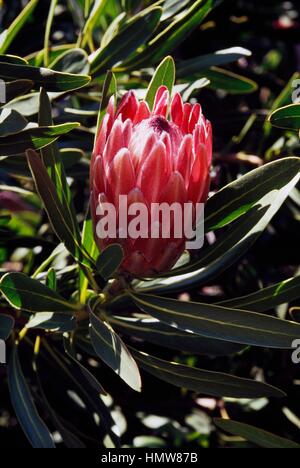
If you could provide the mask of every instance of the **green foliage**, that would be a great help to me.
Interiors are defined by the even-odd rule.
[[[286,313],[289,303],[298,312],[300,285],[296,251],[284,264],[283,275],[272,263],[264,276],[256,260],[264,248],[256,253],[257,244],[266,245],[275,231],[280,239],[280,248],[290,242],[289,228],[299,227],[300,211],[299,183],[300,171],[298,131],[300,127],[299,104],[291,104],[291,91],[300,74],[292,74],[285,86],[276,78],[262,109],[258,109],[258,85],[264,83],[262,68],[269,69],[269,81],[280,65],[281,54],[278,50],[264,58],[261,68],[255,63],[248,74],[251,52],[241,45],[217,49],[209,34],[220,26],[213,18],[219,3],[213,0],[117,1],[51,1],[47,12],[37,0],[30,0],[20,13],[14,2],[9,14],[15,18],[9,25],[5,15],[5,28],[0,36],[0,79],[5,81],[6,101],[0,105],[0,340],[7,340],[9,360],[4,385],[8,384],[12,405],[21,426],[32,447],[54,447],[53,432],[58,431],[66,447],[115,446],[122,444],[115,432],[115,418],[120,403],[131,414],[132,400],[139,401],[149,392],[148,382],[157,387],[156,394],[177,403],[182,398],[184,408],[193,407],[199,395],[214,397],[215,411],[226,406],[229,398],[235,410],[243,414],[242,405],[285,396],[284,391],[265,382],[286,383],[267,367],[285,348],[289,354],[300,334],[297,316]],[[114,105],[127,89],[135,89],[153,109],[156,90],[163,85],[171,92],[180,91],[186,101],[204,97],[205,114],[212,115],[216,140],[212,193],[206,205],[204,227],[207,241],[200,251],[183,257],[171,271],[149,278],[128,278],[118,272],[125,252],[115,243],[100,252],[95,242],[89,209],[89,165],[95,143],[109,100],[113,95]],[[209,446],[209,436],[201,429],[182,428],[182,423],[166,419],[148,436],[135,437],[131,445],[163,446],[165,434],[171,434],[178,445],[192,442],[199,446]],[[263,447],[297,447],[294,442],[234,420],[216,419],[215,424],[221,430]],[[60,38],[59,9],[63,5],[68,15],[68,32]],[[44,34],[41,39],[29,37],[28,29],[36,27],[42,9]],[[185,50],[195,39],[200,40],[196,55],[185,54]],[[58,380],[54,398],[45,381]],[[70,412],[62,415],[56,403],[60,398]],[[230,21],[244,20],[245,15],[232,16]],[[258,366],[263,368],[258,378],[253,378]],[[115,391],[117,404],[108,402]],[[20,42],[28,35],[26,50]],[[227,444],[218,431],[220,445]],[[132,389],[142,394],[136,400]],[[82,417],[83,427],[76,427]]]

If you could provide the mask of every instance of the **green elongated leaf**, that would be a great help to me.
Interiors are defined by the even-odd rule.
[[[67,73],[58,72],[53,70],[25,65],[10,64],[2,62],[0,62],[0,78],[9,81],[19,79],[28,79],[34,82],[34,87],[44,87],[47,91],[60,92],[65,92],[74,90],[82,87],[88,84],[90,80],[90,77],[85,75],[78,75]]]
[[[179,12],[190,4],[194,3],[193,2],[189,0],[165,0],[164,4],[163,5],[163,11],[162,20],[165,20],[170,18],[179,13]]]
[[[0,313],[0,339],[2,340],[6,340],[9,336],[14,326],[14,324],[15,322],[13,317],[5,314]]]
[[[90,67],[87,53],[83,49],[77,48],[65,51],[64,53],[60,55],[51,63],[50,68],[57,71],[70,73],[73,74],[77,74],[88,75]]]
[[[199,72],[201,70],[205,70],[213,66],[218,66],[230,63],[235,61],[246,56],[251,56],[251,52],[248,50],[241,47],[233,47],[228,49],[220,50],[212,54],[203,55],[188,60],[184,60],[178,63],[176,73],[178,78],[188,77],[192,74]]]
[[[141,381],[138,368],[133,358],[127,348],[118,336],[109,325],[98,318],[95,314],[91,312],[90,317],[90,335],[93,346],[98,356],[117,374],[132,388],[137,391],[141,391]]]
[[[29,441],[34,448],[55,448],[49,429],[41,419],[38,413],[31,395],[23,373],[21,367],[18,355],[18,351],[16,347],[13,347],[8,366],[8,382],[12,404],[19,422],[23,430]]]
[[[69,335],[64,335],[64,349],[66,353],[79,368],[81,371],[84,377],[88,382],[89,384],[98,394],[107,395],[107,394],[96,378],[94,376],[86,367],[78,361],[75,350],[73,346],[73,343]]]
[[[46,286],[55,291],[57,290],[57,278],[56,273],[54,268],[50,268],[47,273],[46,280]]]
[[[65,444],[68,448],[85,448],[85,446],[70,430],[65,427],[63,419],[59,417],[59,416],[50,405],[43,388],[39,373],[39,361],[36,355],[35,356],[33,370],[34,370],[36,377],[40,394],[45,408],[53,424],[57,429],[62,437]]]
[[[276,110],[269,116],[268,120],[273,126],[284,129],[295,130],[300,130],[300,104],[292,104],[287,106],[286,106]]]
[[[278,436],[273,434],[266,431],[250,425],[227,419],[214,418],[214,421],[217,427],[231,434],[242,437],[247,440],[255,444],[260,447],[267,448],[300,448],[300,445],[294,442],[284,438]]]
[[[118,244],[111,244],[105,249],[101,252],[97,260],[96,265],[98,273],[102,276],[102,278],[106,280],[113,276],[115,272],[119,267],[122,262],[124,254],[122,247]]]
[[[159,87],[163,85],[167,87],[171,96],[173,87],[175,82],[175,64],[173,58],[168,55],[160,64],[156,70],[152,78],[147,91],[145,99],[148,103],[151,110],[153,109],[155,98],[156,93]]]
[[[245,346],[234,343],[217,340],[212,339],[175,329],[157,320],[150,316],[144,316],[140,318],[110,316],[108,320],[116,330],[131,336],[142,339],[146,341],[157,345],[195,354],[213,355],[213,356],[233,354],[242,350]]]
[[[72,195],[67,180],[61,156],[56,142],[55,142],[41,150],[41,154],[42,160],[54,185],[64,213],[65,221],[77,243],[80,244],[80,233],[79,226],[77,222],[75,209],[73,203]],[[41,89],[40,96],[39,121],[39,126],[53,126],[51,104],[47,94],[43,89]]]
[[[142,66],[157,63],[164,56],[171,53],[181,41],[189,35],[196,27],[200,25],[207,15],[212,9],[214,5],[214,0],[198,0],[193,2],[189,9],[177,18],[166,28],[151,40],[142,52],[135,56],[124,62],[120,68],[121,70],[132,69],[137,69]]]
[[[9,28],[2,32],[0,39],[0,54],[4,54],[9,47],[16,36],[30,17],[31,16],[39,1],[40,0],[30,0],[28,4],[23,8],[21,12],[10,25]]]
[[[116,103],[117,84],[115,76],[111,71],[108,71],[105,78],[103,85],[101,98],[98,115],[97,124],[94,141],[94,147],[95,147],[101,123],[107,108],[110,99],[113,94]]]
[[[58,139],[60,136],[70,132],[80,125],[77,123],[69,123],[43,127],[33,127],[22,131],[14,135],[9,135],[0,139],[0,156],[10,156],[25,153],[27,149],[39,149],[44,147]]]
[[[283,281],[248,295],[220,302],[219,305],[227,307],[231,307],[250,310],[252,311],[263,312],[268,310],[276,306],[300,298],[300,275]]]
[[[27,117],[37,114],[39,110],[40,92],[31,92],[33,93],[23,95],[25,96],[20,96],[7,103],[4,107],[18,112],[24,116]],[[51,102],[56,99],[60,97],[64,93],[49,93],[48,95],[51,101]]]
[[[28,124],[28,122],[22,115],[15,111],[7,109],[2,109],[0,116],[0,138],[7,136],[15,134],[20,132],[25,129]]]
[[[131,350],[134,356],[141,368],[162,380],[181,388],[183,387],[196,392],[218,397],[222,396],[240,398],[277,397],[281,397],[285,395],[281,390],[266,384],[248,379],[239,378],[235,376],[191,367],[173,362],[164,361],[153,356],[136,350]]]
[[[28,162],[35,184],[37,191],[41,198],[53,229],[59,238],[64,244],[69,252],[74,256],[74,258],[83,263],[89,265],[91,264],[91,259],[82,247],[81,245],[65,218],[65,211],[59,199],[54,185],[49,175],[38,154],[33,151],[29,150],[26,153]]]
[[[292,95],[294,90],[294,83],[298,83],[297,82],[300,78],[300,72],[295,72],[291,77],[276,99],[274,101],[270,110],[272,112],[271,113],[276,111],[277,109],[281,108],[290,104]],[[272,126],[269,121],[269,117],[267,117],[264,124],[264,137],[267,138],[272,130]]]
[[[49,330],[61,333],[69,332],[75,330],[76,326],[76,318],[72,315],[65,315],[61,313],[45,312],[39,312],[39,313],[32,315],[26,325],[26,328],[30,329],[32,328]]]
[[[16,80],[9,82],[6,83],[6,102],[8,103],[14,99],[26,93],[31,90],[34,84],[35,83],[31,80],[27,79],[18,79],[20,80]]]
[[[219,191],[209,199],[205,207],[205,232],[222,227],[236,219],[248,211],[255,205],[265,196],[273,190],[277,190],[283,187],[295,176],[300,173],[300,158],[283,158],[283,159],[266,164],[250,172],[229,184]]]
[[[93,76],[98,76],[106,72],[111,67],[127,57],[130,53],[135,51],[139,46],[145,43],[152,34],[159,22],[162,10],[157,7],[146,10],[146,13],[140,13],[135,17],[128,21],[127,25],[115,36],[113,38],[106,47],[95,52],[91,58],[91,72]]]
[[[0,54],[0,62],[8,63],[12,64],[16,64],[25,65],[29,62],[26,61],[26,59],[13,55],[7,54]]]
[[[194,75],[194,77],[203,77],[207,78],[210,82],[209,87],[213,89],[220,89],[232,94],[245,94],[254,92],[258,89],[257,83],[250,79],[227,70],[217,67],[211,67],[211,68],[204,70],[199,74]]]
[[[92,260],[96,261],[96,260],[99,255],[99,250],[94,239],[93,226],[92,220],[89,211],[84,223],[82,233],[82,245],[84,249],[88,252],[92,259]],[[89,281],[86,275],[82,269],[80,269],[79,276],[79,285],[80,303],[86,303],[87,290]]]
[[[134,302],[142,311],[167,324],[185,331],[190,331],[199,335],[236,343],[275,348],[291,348],[293,339],[299,338],[300,328],[298,324],[269,316],[243,310],[201,303],[179,301],[158,296],[136,293],[131,295]]]
[[[103,11],[106,6],[107,2],[107,0],[95,0],[93,7],[90,12],[83,29],[81,42],[83,47],[86,45],[89,40],[90,37],[92,36],[93,30]]]
[[[50,4],[47,18],[44,36],[44,55],[43,62],[45,67],[48,67],[49,63],[49,59],[50,39],[51,29],[54,17],[56,7],[57,7],[58,0],[50,0]]]
[[[0,290],[10,304],[15,308],[25,310],[31,312],[64,312],[69,313],[79,309],[79,306],[66,300],[56,292],[52,290],[38,281],[29,277],[22,273],[7,273],[0,279]]]

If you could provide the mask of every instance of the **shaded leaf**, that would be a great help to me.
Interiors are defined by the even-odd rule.
[[[14,326],[15,321],[13,317],[5,314],[0,313],[0,339],[2,340],[6,340],[9,336]]]
[[[24,8],[23,7],[20,13],[10,25],[8,29],[4,30],[1,34],[0,39],[0,54],[4,54],[11,44],[15,37],[30,17],[31,16],[39,1],[40,0],[30,0]]]
[[[39,149],[44,147],[56,140],[62,135],[68,133],[80,125],[77,123],[68,123],[64,124],[56,125],[45,127],[32,127],[24,130],[14,135],[9,135],[0,139],[0,152],[1,156],[10,156],[25,153],[27,149]]]
[[[217,66],[227,64],[235,61],[243,57],[247,56],[251,56],[251,52],[245,48],[239,47],[232,47],[224,50],[220,50],[212,54],[202,55],[188,60],[184,60],[179,62],[176,67],[177,69],[176,73],[178,78],[183,77],[189,77],[189,75],[196,73],[200,70],[205,70],[213,66]]]
[[[54,185],[49,175],[38,154],[30,150],[26,153],[29,166],[38,192],[42,200],[52,226],[55,232],[59,238],[64,244],[70,253],[78,260],[88,265],[91,263],[91,259],[82,247],[79,240],[77,239],[65,218],[65,211],[59,199]]]
[[[218,304],[227,307],[242,308],[253,311],[263,312],[281,304],[292,301],[300,297],[300,276],[288,279],[248,295],[232,299],[229,299],[221,302]]]
[[[35,87],[44,87],[47,91],[60,92],[65,92],[74,90],[82,87],[88,84],[90,80],[90,76],[64,73],[44,68],[35,67],[27,65],[7,64],[9,63],[0,62],[0,78],[9,81],[19,79],[28,79],[34,82]]]
[[[28,124],[28,122],[22,115],[15,111],[7,109],[2,109],[0,116],[0,136],[1,138],[6,136],[15,134],[20,132],[25,129]]]
[[[209,371],[183,365],[173,362],[162,360],[148,354],[135,350],[131,350],[141,368],[160,379],[181,388],[183,387],[193,391],[217,397],[222,396],[240,398],[277,397],[281,397],[285,394],[280,390],[267,384],[222,373]]]
[[[141,13],[129,20],[125,27],[102,49],[101,48],[92,55],[91,59],[91,72],[94,76],[98,76],[106,72],[107,70],[120,61],[128,57],[129,54],[137,49],[141,45],[145,43],[152,34],[158,23],[161,15],[161,9],[157,7],[147,9],[145,13]]]
[[[74,304],[66,300],[56,292],[50,289],[38,281],[29,277],[22,273],[7,273],[0,279],[0,290],[7,300],[14,308],[26,310],[32,312],[70,312],[78,309],[79,306]]]
[[[119,267],[122,262],[124,253],[122,247],[118,244],[111,244],[102,251],[99,256],[97,260],[96,265],[98,273],[102,276],[102,278],[106,280],[113,276],[115,272]]]
[[[214,421],[217,427],[231,434],[242,437],[247,440],[254,443],[260,447],[267,448],[300,448],[300,445],[292,441],[283,438],[253,426],[228,419],[223,419],[215,418]]]
[[[166,323],[173,327],[186,331],[190,331],[199,335],[232,342],[251,345],[279,348],[291,348],[293,340],[299,337],[300,327],[298,324],[258,313],[224,307],[218,305],[192,302],[185,302],[153,295],[139,294],[132,294],[131,296],[136,305],[144,312],[152,316],[158,320]]]
[[[118,375],[132,388],[137,391],[141,391],[141,382],[138,368],[130,353],[122,341],[109,325],[98,318],[95,314],[91,312],[90,317],[90,335],[93,346],[98,356]]]
[[[31,395],[20,365],[17,347],[12,347],[8,368],[8,382],[10,393],[11,401],[20,424],[31,445],[35,448],[55,448],[49,429],[41,419],[38,413]]]
[[[137,318],[133,317],[123,317],[109,316],[108,320],[116,330],[127,335],[136,337],[157,345],[195,354],[206,354],[215,356],[233,354],[242,350],[245,346],[234,343],[217,340],[182,331],[169,326],[150,316],[145,316]]]

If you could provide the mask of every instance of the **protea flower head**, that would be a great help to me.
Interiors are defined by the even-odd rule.
[[[100,249],[117,242],[121,244],[125,255],[121,270],[135,276],[150,276],[156,273],[169,270],[176,262],[185,249],[185,237],[153,238],[121,238],[117,232],[117,238],[99,238],[96,234],[96,225],[101,217],[96,214],[99,203],[108,202],[114,204],[118,214],[118,201],[120,195],[127,195],[128,206],[136,202],[145,204],[150,214],[150,205],[154,203],[179,203],[182,207],[186,202],[197,203],[204,203],[207,199],[210,182],[210,169],[212,154],[212,131],[210,122],[204,118],[200,104],[183,103],[180,94],[175,94],[171,102],[169,115],[169,93],[166,87],[162,86],[157,91],[152,113],[145,101],[138,101],[133,91],[127,92],[122,99],[117,110],[115,112],[113,98],[110,101],[97,138],[91,165],[91,209],[96,241]]]

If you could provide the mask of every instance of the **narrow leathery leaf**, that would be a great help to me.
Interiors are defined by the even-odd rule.
[[[31,80],[27,79],[19,79],[6,83],[6,102],[8,103],[16,98],[25,94],[29,92],[32,88],[34,84],[35,83]]]
[[[200,73],[194,75],[194,78],[205,77],[210,81],[209,87],[213,89],[220,89],[232,94],[244,94],[251,93],[255,92],[258,88],[257,83],[250,79],[227,70],[217,67],[211,67],[211,68],[204,70]]]
[[[55,291],[57,290],[57,280],[56,273],[54,268],[50,268],[47,273],[46,280],[46,286]]]
[[[101,98],[98,115],[96,131],[95,133],[94,146],[95,146],[99,131],[100,127],[104,114],[105,114],[108,103],[111,96],[114,95],[116,102],[117,85],[115,75],[110,71],[108,71],[105,77],[105,79],[103,85]]]
[[[48,127],[36,127],[28,128],[14,135],[9,135],[0,139],[0,152],[1,156],[11,156],[25,153],[29,149],[33,149],[37,150],[42,148],[57,140],[60,136],[70,132],[80,124],[76,123],[67,123],[65,124],[56,125]]]
[[[148,103],[151,110],[153,107],[156,93],[159,87],[163,85],[167,87],[171,97],[173,88],[175,81],[175,64],[173,58],[168,55],[160,64],[156,70],[152,78],[147,91],[145,99]]]
[[[296,277],[288,279],[248,295],[226,300],[219,303],[219,305],[241,309],[242,308],[253,311],[262,312],[266,311],[281,304],[295,300],[300,297],[300,276],[296,276]]]
[[[29,63],[24,58],[17,56],[9,54],[0,54],[0,62],[8,63],[12,64],[16,64],[25,65]]]
[[[122,247],[118,244],[111,244],[101,252],[97,260],[96,265],[98,273],[106,280],[113,276],[113,275],[119,267],[122,262],[124,253]]]
[[[233,354],[241,351],[246,346],[234,343],[208,338],[179,330],[169,326],[150,316],[145,316],[141,318],[108,316],[109,321],[115,330],[160,346],[195,354],[200,354],[216,356]]]
[[[219,339],[236,343],[275,348],[291,348],[293,340],[299,337],[300,329],[299,324],[292,322],[261,314],[244,310],[234,309],[210,304],[190,302],[185,302],[147,294],[133,294],[131,297],[135,303],[143,312],[148,314],[160,321],[164,322],[173,327],[186,331],[190,331],[197,334],[211,338]]]
[[[53,440],[48,428],[41,419],[36,408],[31,394],[20,365],[17,347],[14,346],[11,351],[8,367],[8,382],[10,393],[11,401],[20,424],[31,445],[35,448],[55,448]]]
[[[82,36],[81,43],[83,47],[86,45],[90,38],[92,34],[94,28],[106,5],[107,4],[107,0],[95,0],[94,4],[85,23],[84,28],[82,32]]]
[[[107,394],[96,378],[94,376],[77,358],[76,352],[74,348],[72,340],[70,338],[69,334],[65,334],[64,337],[64,349],[66,353],[80,369],[85,378],[89,383],[90,385],[98,394],[107,395]]]
[[[29,320],[26,324],[26,328],[30,329],[32,328],[37,329],[41,329],[50,330],[56,332],[63,333],[72,331],[76,329],[76,318],[72,315],[68,315],[60,313],[46,312],[40,312],[31,316]]]
[[[13,317],[5,314],[0,313],[0,339],[2,340],[6,340],[9,336],[14,326],[15,321]]]
[[[273,190],[277,190],[281,188],[300,172],[300,158],[283,158],[283,159],[269,163],[248,173],[224,187],[209,199],[205,207],[205,228],[207,232],[212,229],[222,227],[231,222],[252,208],[263,197]]]
[[[40,92],[31,92],[30,94],[26,94],[22,96],[17,97],[2,107],[10,109],[15,110],[22,114],[23,116],[28,117],[38,114],[39,110]],[[52,103],[56,99],[63,95],[65,93],[54,93],[56,92],[50,93],[49,91],[48,95]]]
[[[0,116],[0,138],[15,134],[20,132],[25,129],[28,124],[28,122],[22,115],[15,111],[7,109],[2,109]]]
[[[273,126],[284,129],[293,130],[300,130],[300,104],[292,104],[287,106],[286,106],[276,110],[269,116],[268,120]]]
[[[294,442],[284,438],[278,436],[253,426],[243,423],[228,419],[215,418],[214,421],[217,427],[224,431],[229,433],[243,438],[250,442],[251,442],[260,447],[265,448],[296,448],[300,449],[300,445]]]
[[[87,85],[90,81],[90,77],[86,75],[79,75],[60,72],[45,68],[29,66],[30,65],[23,65],[9,64],[4,62],[0,62],[0,78],[9,81],[19,79],[28,79],[34,82],[35,88],[44,87],[47,91],[58,92],[63,92],[72,91]]]
[[[70,50],[65,51],[63,54],[58,56],[56,60],[52,62],[50,66],[52,70],[63,72],[86,75],[89,73],[90,67],[87,53],[83,50],[79,48],[75,48]]]
[[[69,313],[75,310],[77,310],[81,307],[66,300],[57,293],[38,281],[29,277],[22,273],[7,273],[0,279],[0,290],[7,300],[15,309],[22,309],[31,312],[64,312]]]
[[[98,318],[95,314],[91,312],[90,317],[90,335],[93,346],[97,354],[100,358],[104,362],[132,388],[137,391],[141,391],[141,381],[138,368],[133,358],[125,345],[113,330],[109,324]]]
[[[227,374],[200,369],[179,364],[175,362],[169,362],[136,350],[132,350],[133,355],[139,364],[141,368],[162,380],[181,388],[186,388],[193,391],[206,394],[210,396],[222,397],[247,398],[272,397],[283,397],[285,394],[280,390],[272,386],[256,381],[242,378]]]
[[[82,238],[81,240],[83,248],[88,252],[91,258],[95,261],[99,255],[99,250],[96,243],[94,239],[93,230],[93,225],[89,211],[84,222],[82,232]],[[80,303],[86,303],[87,290],[89,281],[83,269],[80,269],[79,276],[79,288],[78,286],[80,297]]]
[[[91,60],[91,72],[93,76],[98,76],[104,73],[111,67],[127,57],[130,53],[135,51],[138,47],[145,43],[153,33],[154,29],[158,25],[162,10],[158,7],[153,7],[152,9],[147,9],[145,13],[140,13],[135,17],[131,18],[123,29],[102,49],[101,48],[92,55]]]
[[[50,3],[48,15],[46,23],[44,38],[44,67],[48,67],[49,63],[49,59],[50,39],[51,29],[54,17],[55,11],[58,1],[59,0],[50,0]]]
[[[21,11],[20,13],[11,24],[8,29],[7,29],[1,34],[0,43],[0,54],[4,54],[11,44],[15,37],[30,17],[38,4],[39,0],[30,0],[27,4]]]
[[[233,47],[228,49],[220,50],[214,53],[200,56],[190,59],[179,62],[177,66],[177,71],[176,73],[178,78],[187,77],[192,74],[196,73],[200,70],[204,70],[210,67],[214,66],[218,66],[230,63],[239,59],[246,56],[248,57],[251,56],[251,52],[248,50],[241,47]]]
[[[64,244],[69,252],[79,261],[90,266],[92,260],[82,247],[65,218],[65,211],[59,199],[54,185],[46,169],[37,153],[30,150],[26,152],[28,164],[34,180],[37,191],[41,198],[53,229],[59,238]]]
[[[56,142],[55,142],[41,150],[41,154],[42,160],[55,187],[59,199],[63,208],[66,223],[67,223],[75,239],[80,243],[80,232],[76,217],[75,209],[73,203],[71,191],[68,184],[61,156]],[[47,94],[43,89],[41,89],[40,96],[39,123],[40,126],[49,126],[53,125],[51,110],[51,104]]]
[[[150,40],[146,47],[142,52],[126,61],[120,67],[121,70],[137,69],[142,66],[148,66],[153,63],[157,63],[163,56],[172,52],[180,42],[198,26],[200,25],[210,11],[212,10],[214,2],[213,0],[197,0],[191,4],[190,8],[177,18],[166,28],[156,36]]]

